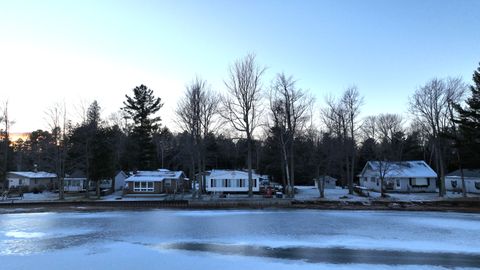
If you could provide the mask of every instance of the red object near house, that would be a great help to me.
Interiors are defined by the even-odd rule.
[[[264,197],[267,198],[272,198],[273,191],[272,187],[268,186],[267,188],[266,186]]]

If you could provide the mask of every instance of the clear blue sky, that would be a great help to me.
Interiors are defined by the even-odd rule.
[[[405,113],[408,96],[419,86],[434,77],[461,76],[469,84],[472,73],[480,61],[480,0],[432,1],[424,0],[382,1],[378,0],[362,1],[273,1],[172,1],[0,1],[0,100],[9,99],[11,116],[16,122],[12,129],[21,132],[45,127],[44,111],[52,102],[65,100],[72,116],[79,100],[89,102],[96,98],[104,109],[105,116],[119,109],[126,94],[137,85],[144,83],[155,91],[166,103],[161,113],[167,126],[172,127],[173,108],[185,85],[197,74],[210,82],[213,88],[221,92],[229,64],[250,52],[256,53],[258,62],[269,68],[263,81],[266,88],[275,74],[282,71],[297,78],[299,87],[310,89],[321,103],[326,94],[339,95],[347,87],[355,83],[365,98],[364,115],[384,112]]]

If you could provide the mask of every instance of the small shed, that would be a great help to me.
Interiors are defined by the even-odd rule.
[[[128,177],[128,175],[123,171],[118,171],[115,176],[114,179],[114,189],[115,191],[122,190],[125,186],[125,181]]]
[[[335,189],[336,187],[336,185],[337,179],[328,175],[326,175],[325,178],[325,184],[324,188],[327,189]],[[318,177],[320,178],[315,178],[314,181],[315,187],[317,188],[319,187],[319,183],[323,180],[323,176]]]
[[[466,190],[467,193],[480,193],[480,169],[464,169],[463,172]],[[462,182],[461,173],[459,169],[450,173],[445,176],[445,185],[447,190],[454,191],[458,191],[458,192],[462,191]]]

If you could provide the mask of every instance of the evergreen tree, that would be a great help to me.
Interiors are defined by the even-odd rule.
[[[473,73],[473,80],[474,84],[470,86],[471,95],[466,102],[467,105],[464,109],[460,106],[455,106],[459,115],[458,124],[459,122],[459,129],[461,134],[459,140],[463,151],[464,161],[467,168],[478,168],[478,160],[480,160],[480,67]]]
[[[124,105],[123,110],[130,116],[134,123],[134,127],[131,136],[133,140],[132,150],[136,150],[131,155],[137,161],[133,169],[153,169],[156,165],[156,153],[155,145],[153,141],[153,135],[158,129],[161,118],[154,116],[160,109],[163,105],[160,98],[155,97],[152,90],[143,84],[133,89],[133,97],[126,95],[127,100],[123,103]]]

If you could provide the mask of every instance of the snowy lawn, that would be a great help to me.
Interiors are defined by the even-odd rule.
[[[447,192],[447,194],[444,198],[439,197],[438,193],[387,193],[389,197],[387,200],[396,201],[434,201],[448,199],[458,198],[462,198],[462,194],[460,193]],[[369,197],[363,197],[356,194],[352,195],[348,194],[348,189],[343,189],[339,187],[335,189],[325,189],[325,198],[322,200],[334,200],[357,201],[384,200],[379,192],[369,191]],[[320,200],[320,195],[318,189],[314,186],[296,186],[297,192],[295,198],[299,200]],[[468,194],[468,198],[479,198],[480,194]]]

